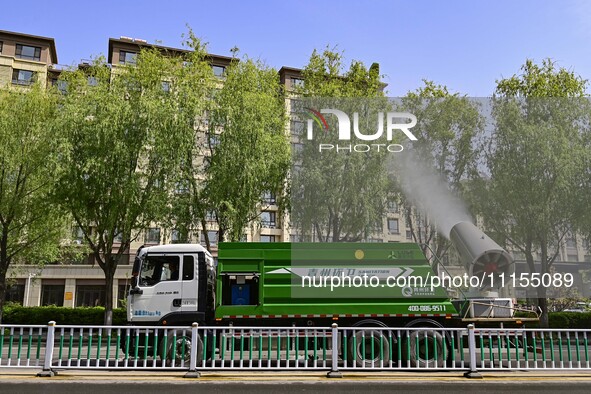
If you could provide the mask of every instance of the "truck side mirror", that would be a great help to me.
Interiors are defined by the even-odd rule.
[[[136,286],[130,289],[130,293],[131,295],[138,294],[143,294],[143,290]]]

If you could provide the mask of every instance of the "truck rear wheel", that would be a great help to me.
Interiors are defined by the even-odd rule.
[[[423,368],[430,367],[439,367],[443,366],[444,358],[444,354],[449,354],[449,350],[443,337],[439,332],[430,330],[422,330],[420,331],[412,331],[405,340],[403,344],[403,355],[405,360],[410,361],[411,367]]]
[[[355,334],[348,339],[349,359],[350,361],[355,363],[358,367],[379,367],[380,365],[387,366],[390,360],[389,353],[389,348],[390,346],[388,338],[380,331],[360,330],[355,332]]]

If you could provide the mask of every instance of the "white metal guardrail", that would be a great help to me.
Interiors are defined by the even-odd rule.
[[[348,370],[396,369],[403,370],[415,369],[424,370],[440,370],[467,369],[466,357],[468,332],[466,328],[396,328],[354,327],[354,328],[337,328],[341,345],[341,354],[342,361],[339,365],[339,369]]]
[[[191,327],[141,326],[98,326],[58,325],[51,321],[48,325],[0,325],[0,368],[6,367],[43,368],[42,376],[52,376],[55,370],[68,369],[147,370],[186,370],[189,376],[198,376],[200,370],[327,370],[330,377],[339,376],[342,371],[401,370],[463,370],[470,377],[478,377],[478,371],[491,370],[591,370],[590,348],[591,330],[498,328],[476,329],[472,324],[465,328],[410,327],[402,328],[368,327],[304,327],[205,327],[195,324]]]
[[[43,366],[45,354],[47,333],[48,329],[48,325],[29,325],[25,326],[15,325],[0,325],[0,367],[21,367],[36,368]]]
[[[258,369],[262,370],[317,369],[330,369],[333,332],[332,328],[286,327],[272,327],[267,328],[255,327],[197,327],[199,340],[195,367],[202,369]]]
[[[589,346],[591,341],[591,330],[559,329],[474,329],[476,343],[474,351],[476,358],[476,369],[481,370],[536,369],[576,369],[580,370],[591,369],[590,352]]]

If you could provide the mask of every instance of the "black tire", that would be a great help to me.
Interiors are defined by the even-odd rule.
[[[383,366],[387,367],[390,360],[389,353],[389,346],[390,346],[388,338],[381,331],[360,330],[355,332],[355,335],[350,337],[348,340],[348,356],[351,363],[354,362],[359,367],[365,367],[372,368],[380,367],[381,360],[383,360]],[[372,348],[373,350],[373,359],[372,356]]]
[[[411,331],[403,344],[403,366],[407,365],[405,361],[410,361],[410,366],[414,368],[437,367],[442,367],[444,364],[444,355],[449,355],[449,348],[442,335],[438,331],[424,330],[418,331]],[[435,352],[438,355],[435,357]]]
[[[160,356],[168,365],[172,366],[172,361],[174,358],[174,365],[180,367],[184,359],[184,367],[188,367],[190,362],[190,356],[192,347],[191,336],[189,335],[177,335],[175,340],[174,334],[171,331],[166,338],[165,342],[163,337],[160,343]],[[197,367],[201,365],[203,358],[203,340],[199,337],[197,339]]]
[[[136,339],[138,336],[135,329],[131,329],[128,336],[126,328],[121,330],[120,345],[120,350],[124,355],[128,350],[127,357],[131,359],[135,355]],[[138,354],[141,354],[143,341],[143,333],[140,332],[138,342]]]

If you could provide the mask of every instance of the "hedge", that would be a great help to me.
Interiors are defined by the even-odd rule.
[[[42,307],[23,307],[19,305],[8,305],[4,307],[3,324],[46,324],[53,319],[57,324],[68,325],[102,325],[104,321],[104,307],[82,307],[74,308],[50,306]],[[549,315],[549,322],[550,328],[562,328],[585,329],[591,328],[591,312],[582,313],[570,312],[551,312]],[[113,325],[126,325],[126,310],[121,308],[113,309]],[[528,322],[527,327],[534,327],[539,325],[537,323]]]
[[[46,324],[50,321],[56,321],[57,324],[68,325],[102,325],[104,322],[104,307],[81,307],[75,308],[51,306],[37,307],[25,307],[18,305],[8,305],[4,307],[3,320],[3,324]],[[126,310],[121,308],[113,309],[113,325],[126,325]]]
[[[591,329],[591,312],[586,312],[582,313],[578,312],[549,312],[549,328],[564,329],[570,328],[575,329]],[[526,327],[529,328],[534,328],[539,327],[539,322],[527,322]],[[532,317],[532,314],[522,313],[516,313],[515,317]]]
[[[578,312],[555,312],[553,313],[549,313],[549,324],[551,328],[562,328],[583,329],[587,329],[591,328],[591,312],[580,313]]]

